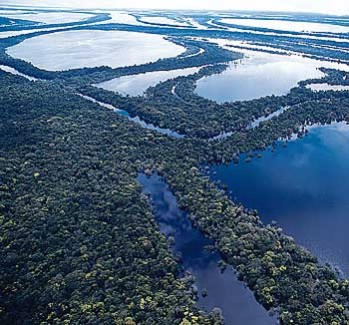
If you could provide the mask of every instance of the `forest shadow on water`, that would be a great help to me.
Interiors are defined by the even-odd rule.
[[[155,174],[149,177],[144,174],[139,174],[138,181],[142,187],[143,193],[148,195],[152,204],[155,217],[163,234],[173,242],[173,252],[179,256],[184,270],[194,276],[195,280],[195,287],[198,293],[198,305],[208,312],[218,307],[222,312],[224,319],[226,325],[252,325],[256,324],[265,325],[277,324],[276,320],[269,316],[267,311],[263,307],[258,304],[250,290],[244,286],[243,282],[238,280],[233,268],[229,267],[223,273],[218,265],[220,258],[219,253],[213,249],[214,242],[203,235],[198,229],[194,228],[186,213],[179,209],[176,199],[165,182],[159,175]]]
[[[258,210],[264,223],[269,223],[275,220],[285,233],[294,237],[296,241],[317,256],[322,263],[327,262],[338,268],[345,277],[349,277],[349,255],[348,251],[349,241],[347,234],[349,226],[349,203],[347,194],[349,190],[349,176],[347,167],[349,163],[349,126],[344,123],[336,123],[328,126],[311,127],[307,136],[301,139],[290,141],[285,149],[280,143],[275,151],[265,151],[260,159],[256,158],[249,162],[242,162],[237,165],[232,163],[227,166],[215,166],[211,168],[211,175],[212,179],[227,185],[234,199],[249,208]]]

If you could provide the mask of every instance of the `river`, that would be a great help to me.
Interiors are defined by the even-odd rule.
[[[250,290],[246,288],[242,282],[238,280],[232,268],[226,270],[223,274],[217,264],[220,259],[219,254],[215,251],[208,251],[205,247],[209,245],[213,245],[213,242],[207,238],[198,230],[193,227],[186,213],[179,209],[176,199],[163,179],[159,176],[155,174],[150,177],[140,174],[138,180],[143,189],[143,193],[149,194],[153,205],[156,219],[160,227],[160,231],[168,237],[172,236],[174,240],[173,252],[181,256],[183,269],[190,272],[195,278],[195,285],[198,291],[198,305],[205,310],[210,311],[216,307],[221,308],[225,321],[225,325],[271,325],[277,323],[276,319],[269,316],[267,312],[258,304]],[[202,296],[202,290],[207,291],[207,297]]]

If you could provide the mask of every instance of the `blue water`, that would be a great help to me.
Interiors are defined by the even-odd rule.
[[[242,162],[237,165],[231,164],[227,166],[216,166],[211,169],[213,179],[219,180],[228,185],[233,197],[247,207],[259,210],[263,222],[268,223],[275,220],[285,233],[293,236],[297,242],[315,254],[321,262],[327,262],[339,268],[345,277],[349,277],[349,131],[349,127],[343,123],[310,129],[309,135],[302,139],[290,142],[286,148],[278,147],[275,152],[267,151],[263,153],[261,159],[253,159],[251,163]]]
[[[220,74],[216,74],[200,79],[197,83],[195,92],[202,97],[216,101],[220,103],[235,101],[251,100],[271,95],[284,95],[288,93],[291,88],[296,87],[299,81],[312,78],[320,78],[324,75],[317,69],[320,63],[314,60],[307,59],[297,56],[284,56],[257,52],[252,53],[245,50],[245,58],[237,62],[231,63],[229,68]]]
[[[129,113],[126,111],[115,107],[110,104],[104,103],[93,98],[89,96],[84,95],[77,93],[77,95],[94,103],[96,103],[105,108],[112,110],[118,114],[125,117],[129,120],[140,125],[142,127],[146,129],[152,130],[161,134],[180,139],[184,138],[185,136],[169,129],[158,127],[150,123],[148,123],[143,120],[139,117],[138,116],[134,117],[131,117]]]
[[[213,242],[207,238],[199,231],[193,227],[186,213],[185,213],[178,208],[176,199],[169,189],[166,183],[157,175],[152,175],[150,178],[141,173],[137,179],[142,186],[144,193],[150,194],[151,200],[154,206],[155,217],[160,227],[160,231],[168,237],[172,236],[174,239],[173,253],[181,256],[182,265],[184,270],[191,273],[195,278],[195,285],[198,291],[198,305],[206,311],[210,311],[216,307],[221,309],[226,325],[268,325],[275,324],[278,322],[269,316],[267,312],[258,304],[250,290],[245,287],[242,282],[238,280],[232,268],[228,268],[223,274],[217,264],[220,259],[219,253],[205,249],[207,245],[213,245]],[[207,292],[207,297],[203,298],[201,293],[205,289]]]

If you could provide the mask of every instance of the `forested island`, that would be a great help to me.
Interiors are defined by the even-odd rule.
[[[108,67],[88,68],[57,72],[41,70],[30,63],[10,57],[6,52],[6,48],[47,31],[0,39],[0,63],[41,80],[33,81],[0,70],[1,123],[0,128],[0,289],[0,324],[181,324],[224,324],[219,311],[205,312],[196,305],[197,295],[193,289],[193,279],[184,272],[179,261],[171,254],[170,243],[160,231],[152,210],[137,181],[138,173],[159,174],[167,182],[182,209],[187,212],[193,225],[212,240],[221,257],[222,270],[230,264],[253,293],[260,304],[277,315],[281,324],[349,324],[349,281],[340,277],[331,265],[324,265],[275,224],[263,225],[257,211],[252,211],[233,201],[219,184],[211,182],[204,172],[204,165],[238,162],[240,154],[245,153],[252,158],[281,139],[287,140],[293,135],[304,136],[308,125],[330,123],[334,121],[349,121],[349,95],[345,92],[313,92],[305,86],[310,83],[347,84],[347,72],[324,69],[325,78],[304,81],[284,96],[270,96],[254,100],[219,104],[194,94],[198,79],[225,71],[229,62],[241,59],[243,55],[222,48],[209,41],[180,37],[182,32],[191,37],[204,34],[190,28],[178,30],[168,26],[166,33],[171,41],[187,48],[182,56],[137,66],[112,69]],[[98,88],[95,84],[120,76],[188,67],[202,67],[196,74],[169,80],[148,89],[145,96],[131,97]],[[83,98],[81,94],[126,111],[132,116],[186,136],[178,139],[144,128],[125,117]],[[282,113],[251,128],[253,121],[277,112],[281,107],[289,107]],[[107,25],[88,28],[115,28],[131,30],[136,26]],[[207,31],[207,37],[214,35],[233,37],[227,31]],[[141,29],[146,32],[159,32],[159,27],[146,26]],[[100,15],[92,18],[91,23],[104,18]],[[226,132],[230,136],[216,138]],[[69,24],[68,29],[79,28]]]

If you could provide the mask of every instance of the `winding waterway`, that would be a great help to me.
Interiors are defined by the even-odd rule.
[[[122,116],[124,116],[129,120],[135,123],[146,129],[148,129],[159,133],[165,135],[175,138],[180,139],[185,137],[185,136],[169,129],[158,127],[150,123],[148,123],[143,120],[139,117],[138,116],[132,117],[130,115],[127,111],[114,107],[113,105],[101,102],[89,96],[84,95],[77,93],[77,95],[83,97],[83,98],[99,105],[107,109],[113,110],[113,111]]]
[[[122,94],[123,95],[138,96],[142,96],[146,91],[149,87],[154,87],[159,83],[167,80],[176,78],[180,76],[187,76],[197,72],[201,69],[197,67],[196,68],[178,69],[174,70],[162,71],[157,71],[132,75],[124,76],[117,78],[112,79],[95,85],[96,87]]]
[[[39,79],[27,75],[22,73],[15,69],[11,67],[3,65],[0,65],[0,70],[10,73],[14,75],[22,76],[23,77],[31,81],[35,81]]]
[[[224,317],[226,325],[260,325],[277,324],[276,320],[268,315],[267,311],[258,304],[250,290],[245,287],[242,282],[238,280],[232,268],[227,269],[223,274],[217,264],[220,259],[219,253],[213,251],[209,251],[204,247],[213,245],[213,242],[207,238],[199,231],[193,227],[186,213],[179,209],[176,199],[170,190],[168,186],[161,177],[155,174],[150,177],[140,173],[138,180],[143,189],[143,193],[150,195],[151,201],[154,208],[155,217],[160,227],[160,231],[168,237],[172,236],[174,239],[174,245],[173,250],[175,254],[180,254],[183,267],[185,271],[189,271],[195,278],[195,285],[198,291],[198,305],[208,311],[216,307],[220,308]],[[207,292],[207,297],[202,296],[203,290]]]
[[[268,223],[274,220],[299,243],[311,251],[323,262],[328,262],[337,267],[345,277],[349,277],[349,202],[348,198],[349,186],[349,128],[344,122],[329,126],[311,128],[308,136],[303,139],[290,142],[286,149],[279,145],[276,151],[265,151],[260,159],[256,159],[249,163],[231,164],[227,166],[216,166],[211,168],[211,177],[228,185],[233,197],[247,207],[259,209],[263,222]],[[149,194],[154,207],[154,214],[162,233],[174,239],[173,252],[181,256],[183,270],[195,276],[195,284],[198,294],[198,305],[208,312],[217,307],[221,309],[227,325],[264,325],[277,323],[256,301],[252,293],[238,279],[231,266],[223,274],[218,266],[220,257],[217,251],[207,250],[207,245],[212,247],[214,243],[193,227],[186,213],[179,209],[176,199],[163,179],[157,175],[147,176],[140,174],[138,178],[144,193]],[[175,57],[183,53],[186,49],[168,41],[161,35],[154,35],[135,32],[111,31],[70,31],[34,37],[8,49],[9,55],[29,61],[38,67],[52,71],[107,65],[114,68],[124,66],[151,62],[163,58]],[[281,95],[286,93],[301,80],[324,76],[318,69],[319,64],[312,64],[301,57],[260,53],[251,54],[239,64],[234,63],[222,74],[209,76],[198,81],[196,92],[200,95],[220,102],[254,99],[269,95]],[[100,87],[125,94],[142,95],[147,88],[167,79],[196,72],[198,67],[179,70],[150,72],[146,74],[127,76],[105,82]],[[254,20],[248,19],[247,25],[289,30],[294,29],[320,31],[328,26],[311,23],[297,23]],[[112,110],[145,128],[176,138],[183,138],[184,136],[168,129],[157,127],[136,117],[131,117],[127,111],[82,95],[86,99]],[[189,25],[161,17],[148,17],[142,21],[160,24]],[[262,122],[282,114],[289,107],[284,107],[271,114],[255,120],[249,128],[258,127]],[[139,24],[134,22],[135,18],[126,13],[116,13],[111,21]],[[318,85],[309,85],[312,90],[349,90],[348,86]],[[0,66],[1,70],[22,76],[33,81],[37,80],[10,67]],[[44,22],[50,21],[52,15],[48,13],[32,16]],[[232,132],[225,132],[210,140],[221,140],[229,136]],[[332,31],[348,31],[348,27],[330,26]],[[243,20],[231,19],[226,23],[243,24]],[[197,53],[188,56],[194,56],[204,52],[203,48]],[[176,96],[175,85],[171,92]]]
[[[305,247],[317,256],[321,262],[327,262],[339,268],[344,277],[349,277],[349,202],[348,198],[349,188],[349,126],[344,123],[337,123],[329,126],[311,127],[307,137],[295,141],[291,141],[285,149],[280,144],[275,151],[265,151],[262,155],[262,159],[253,159],[251,163],[242,162],[237,165],[219,166],[212,167],[211,175],[214,180],[219,180],[228,186],[234,198],[249,208],[256,209],[260,212],[263,222],[268,223],[274,220],[283,228],[285,233],[293,236],[297,242]]]

